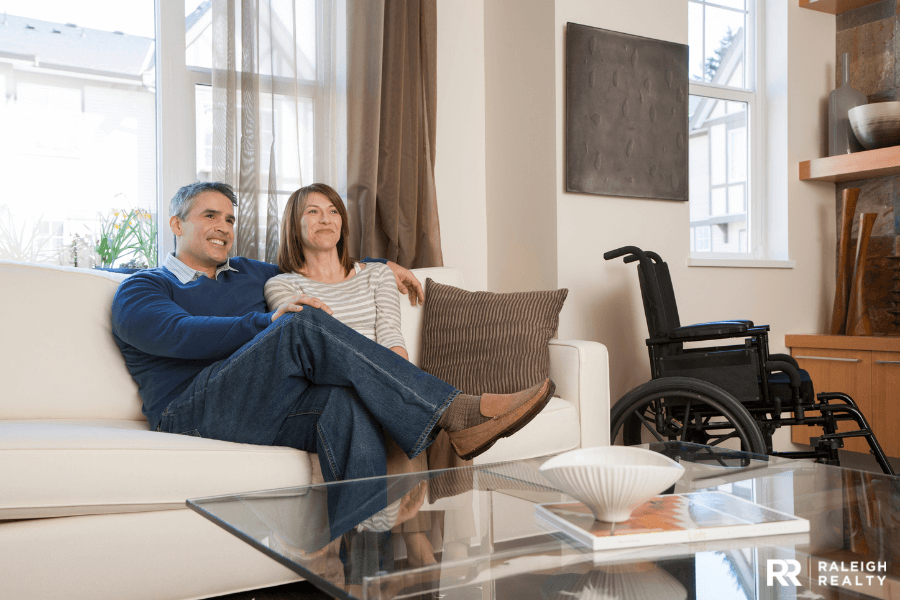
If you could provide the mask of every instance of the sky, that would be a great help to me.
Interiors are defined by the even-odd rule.
[[[128,34],[151,38],[155,37],[155,25],[154,0],[0,0],[0,11],[14,15],[61,23],[72,23],[81,27],[106,31],[121,31]],[[186,14],[190,12],[199,4],[200,0],[186,0]]]

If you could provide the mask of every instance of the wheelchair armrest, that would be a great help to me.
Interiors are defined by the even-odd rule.
[[[681,340],[702,337],[707,337],[711,336],[715,337],[732,335],[739,336],[746,334],[749,328],[753,326],[752,322],[748,321],[720,321],[684,326],[668,331],[668,337],[672,339],[677,339]]]
[[[776,361],[770,360],[765,363],[765,368],[768,373],[782,372],[788,376],[790,388],[798,391],[801,384],[801,376],[799,370],[790,363],[785,361]]]
[[[778,361],[785,362],[790,364],[799,371],[800,369],[799,363],[791,355],[778,353],[769,354],[769,359],[772,361]]]

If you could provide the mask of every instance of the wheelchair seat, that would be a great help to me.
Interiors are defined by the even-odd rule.
[[[761,454],[815,459],[830,464],[839,464],[839,451],[846,437],[865,437],[878,463],[886,473],[893,474],[889,463],[863,415],[850,397],[841,393],[815,393],[811,378],[789,354],[769,354],[768,326],[741,319],[717,321],[684,326],[680,322],[671,276],[667,265],[658,254],[631,245],[604,253],[606,261],[624,256],[624,263],[637,262],[640,288],[649,337],[646,341],[650,358],[651,380],[624,395],[612,408],[612,435],[614,440],[621,431],[624,444],[642,444],[648,433],[658,441],[677,440],[714,445],[737,439],[743,450]],[[809,425],[823,428],[823,435],[810,439],[811,451],[793,452],[774,452],[772,441],[773,432],[784,425]],[[836,431],[840,421],[855,421],[857,428],[851,431]]]

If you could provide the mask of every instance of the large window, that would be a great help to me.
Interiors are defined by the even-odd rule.
[[[761,78],[757,68],[761,63],[757,50],[761,46],[757,36],[759,16],[756,0],[689,0],[690,90],[689,122],[690,184],[690,242],[692,257],[729,258],[760,258],[762,241],[761,220],[759,169],[755,158],[761,145],[761,103],[757,101],[757,83]]]
[[[167,202],[176,188],[190,181],[211,179],[213,158],[212,75],[212,0],[150,0],[35,3],[31,0],[6,0],[0,48],[0,87],[7,93],[0,105],[0,125],[7,134],[0,151],[0,258],[81,266],[156,266],[160,254],[173,248],[167,225]],[[340,183],[339,169],[329,157],[340,152],[315,152],[335,145],[334,132],[315,124],[333,121],[335,69],[345,68],[333,49],[346,33],[335,16],[347,11],[341,0],[269,0],[259,4],[260,30],[265,29],[260,68],[259,148],[265,155],[259,175],[261,197],[268,191],[270,149],[278,156],[277,197],[282,207],[289,194],[303,183],[319,179]]]
[[[0,106],[0,127],[5,134],[0,152],[0,258],[78,266],[153,266],[156,261],[156,119],[154,1],[67,3],[36,3],[30,0],[6,0],[0,41],[0,88],[6,92]]]

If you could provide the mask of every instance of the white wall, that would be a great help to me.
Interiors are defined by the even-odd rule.
[[[789,97],[776,98],[772,110],[782,109],[784,134],[772,149],[771,181],[780,182],[788,202],[789,256],[797,265],[789,269],[687,267],[689,240],[687,203],[566,193],[564,177],[565,93],[565,25],[570,22],[687,44],[687,0],[528,0],[439,0],[439,61],[442,48],[460,48],[463,38],[451,41],[446,23],[451,22],[460,36],[467,25],[484,28],[484,60],[464,66],[486,77],[484,114],[488,289],[500,291],[564,287],[571,290],[561,316],[559,337],[595,340],[604,343],[610,350],[611,395],[615,399],[650,377],[644,340],[647,336],[635,267],[602,260],[603,252],[626,244],[659,252],[670,265],[683,323],[740,317],[772,326],[771,351],[783,351],[784,334],[823,332],[829,317],[834,281],[835,220],[834,185],[798,181],[798,161],[825,155],[825,108],[833,74],[834,18],[790,3],[776,18],[787,20],[786,78]],[[468,177],[466,170],[453,173],[444,170],[438,183],[442,224],[451,222],[466,210],[449,203],[444,181]],[[468,248],[469,241],[442,230],[445,256],[473,257],[485,247]],[[465,136],[477,134],[478,127],[458,117],[438,111],[439,133],[459,127]],[[438,165],[454,152],[463,166],[467,144],[450,145],[438,135]],[[789,447],[789,432],[785,427],[776,438],[776,447]],[[439,62],[439,98],[450,87]],[[451,70],[453,80],[468,80],[464,75]],[[483,20],[477,18],[478,5],[483,4]],[[467,141],[478,148],[477,138]]]
[[[485,45],[483,0],[438,0],[437,5],[438,36],[437,59],[438,85],[435,178],[441,231],[444,265],[461,268],[468,290],[486,290],[488,286],[485,162]]]
[[[557,212],[555,206],[556,186],[554,166],[558,152],[556,136],[554,74],[553,0],[484,0],[485,50],[486,159],[489,290],[504,292],[557,288]]]

